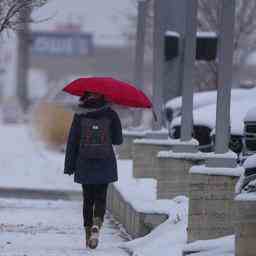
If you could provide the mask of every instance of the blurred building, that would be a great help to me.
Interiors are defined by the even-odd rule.
[[[51,84],[55,82],[66,80],[81,76],[112,76],[123,80],[132,82],[133,80],[134,47],[127,45],[116,45],[112,44],[104,45],[96,45],[94,42],[94,38],[92,33],[86,33],[81,31],[79,25],[69,24],[57,26],[55,31],[49,32],[32,32],[30,64],[31,68],[38,70],[46,74],[48,82]],[[145,66],[145,84],[151,85],[151,81],[152,71],[151,62],[148,61]]]

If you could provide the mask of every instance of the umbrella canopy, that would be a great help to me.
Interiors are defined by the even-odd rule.
[[[63,88],[63,92],[64,91],[72,95],[79,96],[83,96],[85,92],[91,92],[98,93],[104,95],[107,101],[120,105],[125,106],[139,108],[152,108],[152,104],[148,97],[140,90],[134,86],[128,83],[115,79],[108,77],[89,77],[87,78],[80,78],[72,82]]]

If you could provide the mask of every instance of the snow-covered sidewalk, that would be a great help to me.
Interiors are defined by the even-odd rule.
[[[118,247],[125,241],[124,234],[118,228],[108,214],[102,229],[101,243],[95,251],[91,250],[86,250],[84,244],[84,233],[81,216],[82,210],[80,202],[30,200],[0,199],[0,207],[1,211],[0,218],[0,256],[81,256],[89,255],[102,256],[114,255],[122,256],[128,254]]]
[[[42,144],[34,138],[32,136],[31,129],[29,126],[21,125],[4,125],[0,123],[0,139],[1,143],[0,152],[0,170],[1,176],[0,183],[0,187],[8,187],[42,189],[65,190],[81,190],[81,188],[78,184],[74,184],[72,177],[63,174],[64,162],[64,154],[53,152],[45,150]]]
[[[147,212],[161,212],[168,213],[170,218],[145,237],[127,243],[120,236],[121,232],[115,228],[108,215],[103,228],[102,243],[96,251],[84,251],[83,239],[84,236],[81,217],[82,211],[80,202],[50,201],[7,199],[0,199],[0,207],[1,211],[0,218],[0,256],[50,256],[109,255],[126,255],[129,250],[133,256],[147,256],[164,255],[181,256],[183,248],[186,242],[187,212],[187,200],[181,197],[174,200],[156,200],[156,183],[152,180],[134,180],[131,176],[131,161],[118,161],[119,175],[120,181],[116,184],[118,188],[137,208]],[[0,187],[40,189],[69,190],[81,190],[80,186],[73,183],[73,177],[63,175],[64,154],[46,151],[40,143],[35,140],[27,126],[20,125],[16,126],[7,126],[0,124],[0,140],[4,146],[0,147],[0,170],[1,174]]]

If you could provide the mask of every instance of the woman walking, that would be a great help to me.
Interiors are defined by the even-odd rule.
[[[82,184],[83,196],[83,214],[86,239],[86,247],[94,249],[98,246],[99,233],[103,223],[106,209],[106,200],[108,185],[118,180],[116,159],[112,145],[119,145],[123,143],[122,129],[120,120],[116,112],[108,104],[103,95],[96,93],[86,92],[80,99],[80,104],[74,116],[69,135],[66,151],[64,173],[70,175],[74,174],[74,182]]]

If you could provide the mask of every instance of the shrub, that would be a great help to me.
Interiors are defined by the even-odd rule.
[[[32,114],[32,121],[33,127],[37,136],[45,143],[50,147],[59,148],[63,147],[66,143],[70,127],[72,120],[72,113],[66,111],[61,107],[48,103],[40,103],[33,109]]]

